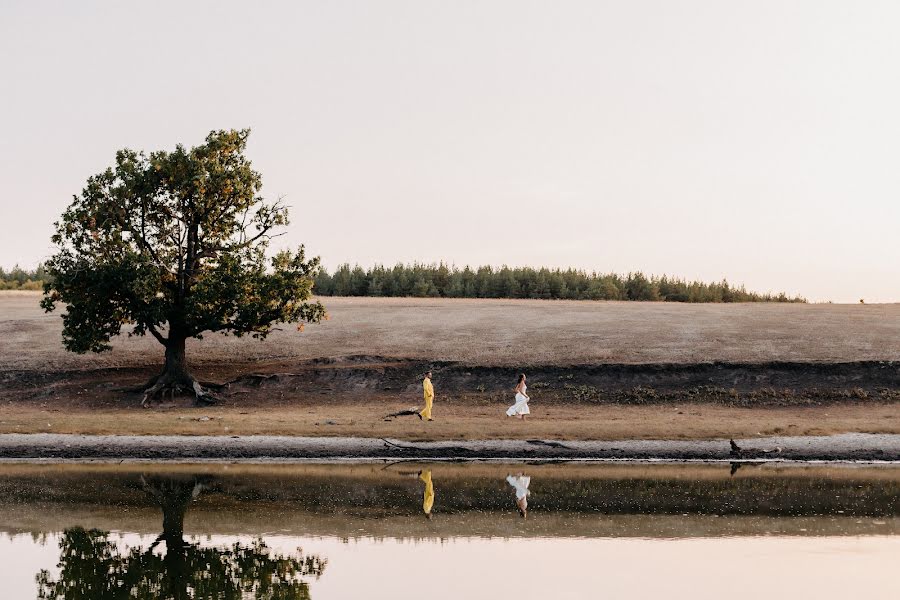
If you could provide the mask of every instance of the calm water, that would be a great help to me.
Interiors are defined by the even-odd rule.
[[[379,598],[704,598],[900,598],[900,467],[731,466],[727,465],[595,465],[403,464],[389,465],[0,465],[0,570],[3,598]]]

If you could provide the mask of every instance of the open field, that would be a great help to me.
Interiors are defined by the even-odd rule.
[[[287,325],[264,342],[210,335],[201,341],[189,340],[189,360],[195,365],[362,355],[497,366],[620,363],[660,363],[809,361],[842,362],[900,359],[900,304],[879,305],[779,304],[700,304],[566,301],[377,298],[323,298],[332,319],[319,325],[307,325],[302,333]],[[60,313],[45,314],[38,306],[39,292],[0,292],[0,370],[52,371],[154,365],[162,363],[162,349],[152,337],[117,339],[112,352],[101,355],[73,355],[60,346]]]
[[[263,341],[212,336],[189,344],[189,359],[203,379],[235,382],[220,394],[221,405],[201,410],[188,407],[189,398],[168,399],[151,412],[138,408],[140,394],[122,391],[159,371],[163,349],[151,338],[119,338],[104,355],[75,355],[62,350],[59,314],[44,314],[37,305],[39,293],[0,292],[0,433],[41,433],[352,436],[421,440],[488,439],[700,439],[773,435],[820,435],[845,432],[900,433],[900,366],[887,361],[900,361],[900,305],[679,304],[612,302],[326,298],[331,320],[299,331],[288,327]],[[420,373],[429,364],[435,364],[436,422],[424,424],[411,416],[383,422],[382,416],[420,403]],[[531,378],[532,418],[525,423],[503,417],[517,368],[525,365]]]

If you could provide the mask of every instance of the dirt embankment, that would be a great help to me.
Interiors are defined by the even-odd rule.
[[[312,361],[298,365],[292,372],[278,372],[277,365],[267,365],[267,371],[238,377],[230,383],[237,388],[257,388],[270,391],[323,392],[346,394],[363,391],[378,395],[415,392],[419,387],[422,374],[429,369],[443,394],[461,398],[484,396],[501,400],[508,396],[520,372],[527,372],[531,393],[539,393],[543,401],[613,404],[650,404],[660,402],[706,402],[740,406],[810,404],[862,400],[891,401],[900,400],[900,362],[817,363],[788,362],[774,363],[630,364],[603,364],[560,366],[537,365],[512,368],[407,360],[399,361],[375,357],[347,357],[338,359]]]
[[[900,400],[900,362],[816,363],[607,364],[556,366],[496,367],[363,356],[297,362],[269,361],[252,365],[227,363],[197,368],[203,378],[228,383],[221,396],[239,396],[243,405],[267,405],[277,398],[281,402],[327,396],[353,397],[416,397],[423,372],[430,369],[442,397],[465,402],[502,402],[507,399],[520,371],[527,372],[531,395],[539,395],[542,403],[571,403],[636,405],[679,402],[708,403],[732,406],[770,406],[817,405],[841,402],[895,402]],[[132,397],[122,389],[146,380],[154,370],[135,367],[131,368],[52,372],[8,371],[0,375],[0,400],[18,402],[57,400],[84,403],[107,404]]]

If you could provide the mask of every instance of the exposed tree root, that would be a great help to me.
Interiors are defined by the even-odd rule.
[[[129,393],[137,393],[148,394],[166,373],[161,373],[152,377],[146,382],[141,384],[130,386],[126,386],[115,388],[118,391]],[[170,393],[175,392],[190,391],[194,394],[194,384],[198,383],[191,378],[174,387],[166,383],[164,388],[157,388],[153,393],[153,397],[164,397],[166,390]],[[220,391],[229,389],[232,382],[221,383],[206,381],[200,381],[199,384],[203,390],[205,396],[211,396],[207,390]]]
[[[231,382],[221,383],[206,381],[201,381],[200,383],[203,387],[211,390],[220,391],[229,389]]]
[[[157,381],[163,374],[153,375],[146,383],[126,387],[114,388],[117,392],[118,391],[129,393],[142,393],[154,385]]]
[[[151,408],[152,400],[156,398],[164,398],[167,392],[173,400],[177,394],[187,393],[193,394],[195,406],[206,406],[215,404],[220,400],[189,374],[172,374],[165,371],[154,379],[152,384],[142,390],[144,392],[141,404],[142,408]],[[227,386],[215,384],[220,389]]]

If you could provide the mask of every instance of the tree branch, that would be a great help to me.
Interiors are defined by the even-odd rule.
[[[168,339],[161,335],[161,333],[156,329],[155,325],[151,324],[147,324],[146,328],[163,346],[167,345]]]
[[[142,232],[138,233],[131,220],[126,217],[124,213],[120,214],[117,211],[114,215],[121,227],[132,234],[133,238],[138,242],[138,246],[147,253],[160,269],[168,270],[150,244],[144,236],[145,225],[144,224],[144,215],[142,209],[142,221],[141,228]]]

